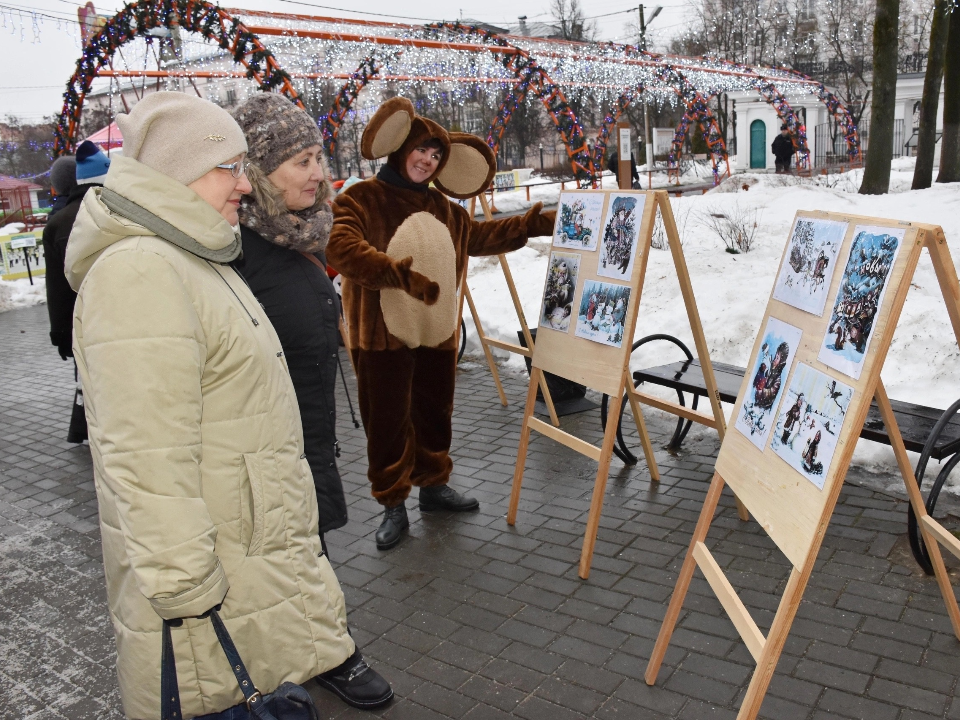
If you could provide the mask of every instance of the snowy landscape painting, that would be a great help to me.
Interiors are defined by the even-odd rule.
[[[737,416],[735,427],[762,451],[769,437],[773,416],[790,372],[796,351],[801,341],[802,330],[770,316],[765,329],[760,351],[751,368],[750,374],[751,382]]]
[[[553,252],[552,251],[545,284],[539,326],[565,332],[569,330],[581,256],[573,253]]]
[[[629,281],[632,275],[635,261],[641,222],[645,199],[645,195],[627,195],[611,194],[604,222],[597,273],[601,276]]]
[[[771,446],[774,452],[821,490],[830,468],[847,410],[853,395],[852,388],[801,362],[797,367],[781,406]]]
[[[568,193],[564,192],[560,194],[553,243],[557,247],[573,248],[591,251],[596,250],[601,226],[601,217],[605,195],[601,193]]]
[[[818,356],[821,362],[855,379],[859,379],[870,343],[876,316],[883,303],[890,273],[896,261],[906,230],[868,226],[857,226],[832,313]]]
[[[848,228],[848,223],[836,221],[805,218],[797,218],[786,252],[787,254],[776,283],[773,298],[817,316],[822,316],[831,284],[836,260],[836,256]]]
[[[631,287],[623,285],[587,280],[584,285],[575,331],[575,335],[592,341],[615,347],[622,347],[625,319],[630,299]]]

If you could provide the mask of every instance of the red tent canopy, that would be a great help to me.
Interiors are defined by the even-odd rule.
[[[104,149],[109,149],[122,147],[123,143],[122,135],[116,123],[112,122],[109,126],[105,127],[89,136],[85,139],[90,141]]]

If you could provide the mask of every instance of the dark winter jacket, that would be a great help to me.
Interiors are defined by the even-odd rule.
[[[235,264],[248,283],[275,328],[281,342],[296,394],[302,420],[306,455],[312,471],[319,506],[321,534],[342,527],[347,523],[346,505],[341,481],[336,464],[336,423],[334,390],[337,377],[337,360],[339,344],[339,304],[333,285],[327,275],[299,252],[270,243],[256,232],[246,227],[241,227],[243,255]]]
[[[781,162],[788,161],[794,153],[794,148],[793,143],[790,137],[781,134],[776,136],[771,144],[772,151],[777,160]]]
[[[63,358],[72,357],[72,334],[74,307],[77,295],[68,284],[64,272],[64,259],[67,243],[86,191],[95,185],[85,184],[75,188],[66,199],[68,203],[50,218],[44,229],[42,238],[46,268],[45,279],[48,312],[50,321],[50,335],[52,344],[57,347]]]

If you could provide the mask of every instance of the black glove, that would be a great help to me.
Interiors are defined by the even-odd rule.
[[[72,336],[71,332],[59,331],[57,332],[51,332],[50,335],[52,344],[57,347],[60,357],[65,361],[73,357],[72,344]]]

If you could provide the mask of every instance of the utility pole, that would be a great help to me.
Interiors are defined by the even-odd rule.
[[[642,96],[644,120],[645,144],[645,152],[647,168],[649,171],[653,166],[653,153],[647,96],[647,88],[644,88],[644,92]],[[643,3],[638,6],[639,18],[639,41],[638,46],[641,51],[646,52],[647,48],[646,37],[646,23]],[[652,13],[650,20],[652,22],[662,10],[662,6],[657,6]]]

